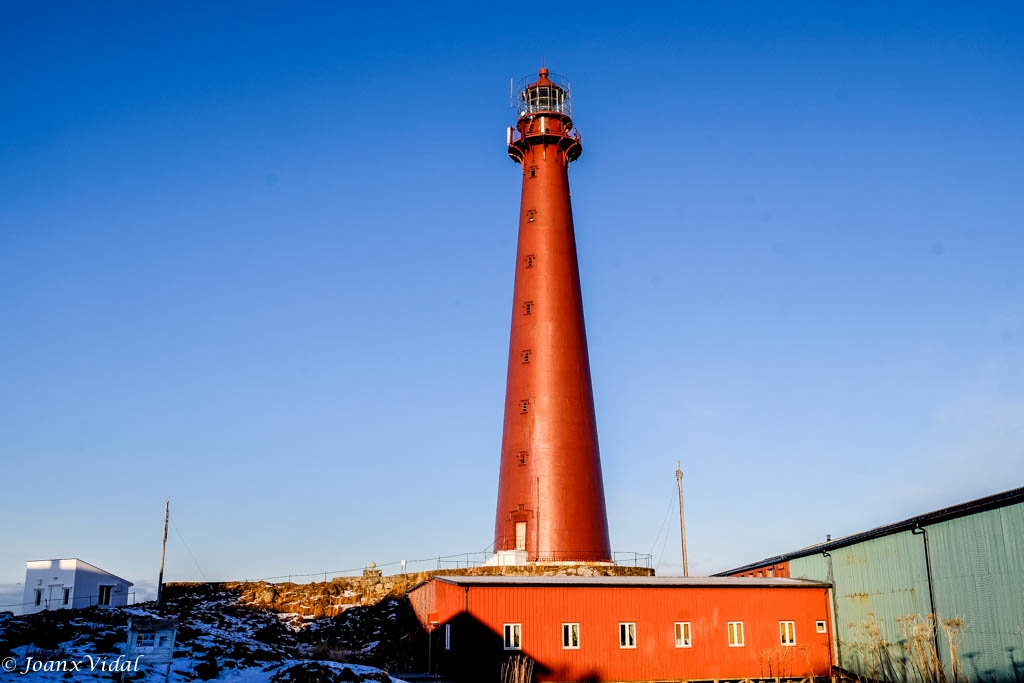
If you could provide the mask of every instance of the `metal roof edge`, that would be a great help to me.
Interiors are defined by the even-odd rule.
[[[57,561],[57,562],[69,560],[73,560],[77,562],[88,566],[111,577],[115,578],[133,587],[134,583],[123,578],[77,557],[70,557],[66,558],[54,558],[34,560],[30,560],[26,561],[26,565],[33,562],[42,562],[46,561],[51,562]]]
[[[434,577],[427,578],[418,582],[406,590],[406,595],[410,594],[414,591],[424,586],[430,582],[433,578]]]
[[[87,565],[92,568],[107,575],[120,580],[126,583],[130,587],[134,587],[134,583],[123,578],[88,562],[80,559],[81,558],[76,558],[80,563]]]
[[[652,577],[583,577],[562,575],[558,576],[452,576],[435,576],[410,589],[410,593],[414,590],[434,580],[461,587],[481,588],[486,587],[577,587],[604,588],[807,588],[828,588],[830,583],[808,579],[779,577],[773,578],[722,577],[691,577],[687,580],[672,581],[684,577],[655,577],[662,580],[651,581]],[[717,581],[704,582],[700,579],[720,579],[722,578],[735,578],[735,583],[725,583]]]
[[[710,575],[718,578],[827,551],[844,547],[894,533],[922,526],[931,525],[970,515],[1024,502],[1024,486],[933,511],[830,541],[810,546]]]

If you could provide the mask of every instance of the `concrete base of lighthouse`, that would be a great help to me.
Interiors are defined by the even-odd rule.
[[[577,566],[600,567],[612,567],[617,566],[612,562],[590,561],[529,561],[526,550],[504,550],[492,555],[482,566],[487,567],[499,567],[522,566],[545,567]]]
[[[496,553],[484,563],[484,566],[491,567],[516,566],[523,566],[529,564],[527,550],[504,550]]]

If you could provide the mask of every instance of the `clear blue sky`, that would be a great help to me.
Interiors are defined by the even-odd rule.
[[[339,569],[483,549],[492,538],[521,174],[504,153],[509,81],[546,65],[571,79],[585,151],[571,178],[613,548],[654,554],[662,574],[677,572],[680,555],[672,502],[675,460],[684,462],[691,570],[706,573],[1024,483],[1024,17],[1018,3],[691,3],[572,7],[411,4],[4,4],[0,21],[0,584],[21,582],[27,559],[77,556],[140,583],[156,579],[164,499],[202,572],[172,529],[167,579],[244,578]]]

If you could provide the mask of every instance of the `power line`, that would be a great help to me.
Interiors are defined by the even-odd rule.
[[[199,564],[196,558],[185,541],[173,518],[170,518],[171,523],[179,537],[183,545],[191,557],[204,581],[209,582],[209,581]]]
[[[672,504],[675,497],[675,491],[673,491],[669,498],[667,510],[657,534],[647,555],[653,555],[653,551],[667,523],[670,514],[672,510]]]

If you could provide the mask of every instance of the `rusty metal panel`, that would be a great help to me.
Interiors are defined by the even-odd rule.
[[[974,681],[989,679],[1021,680],[1024,670],[1024,504],[1018,504],[948,521],[928,528],[937,611],[942,619],[963,619],[959,658],[966,674]],[[949,641],[940,643],[944,661],[949,662]],[[956,624],[949,624],[955,632]]]
[[[877,678],[911,667],[906,651],[911,627],[908,618],[938,614],[938,637],[929,644],[937,649],[947,675],[953,675],[954,665],[973,680],[1020,680],[1024,664],[1024,502],[923,526],[927,533],[935,604],[930,601],[924,534],[906,529],[831,551],[831,573],[828,555],[821,553],[790,559],[791,577],[833,582],[836,607],[835,631],[839,665],[856,673]],[[888,657],[889,674],[882,672],[876,644],[882,642]]]
[[[863,675],[883,677],[877,652],[884,647],[890,661],[899,663],[903,656],[903,625],[899,622],[910,615],[927,615],[930,611],[924,544],[921,536],[906,531],[831,551],[831,558],[822,554],[791,559],[790,564],[791,577],[830,581],[834,584],[835,618],[834,628],[840,666]],[[831,578],[829,572],[829,559],[831,559]]]

